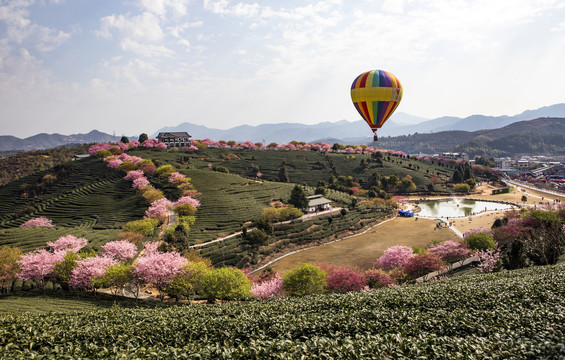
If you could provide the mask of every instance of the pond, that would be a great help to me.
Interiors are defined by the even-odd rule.
[[[420,207],[421,211],[417,213],[418,216],[427,217],[460,217],[467,216],[485,211],[508,210],[512,208],[513,206],[509,204],[494,202],[476,200],[460,199],[421,201],[415,203]]]

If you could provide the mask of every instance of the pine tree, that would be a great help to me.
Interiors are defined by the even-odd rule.
[[[296,185],[293,189],[290,196],[289,203],[298,209],[306,209],[308,206],[309,202],[304,191],[300,186]]]

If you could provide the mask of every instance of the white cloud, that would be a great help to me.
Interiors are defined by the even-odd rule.
[[[140,7],[153,13],[163,18],[170,11],[174,17],[179,17],[187,14],[187,8],[191,0],[141,0]]]
[[[117,31],[121,37],[153,42],[163,39],[163,32],[160,25],[159,19],[151,12],[143,12],[142,14],[137,16],[123,15],[112,15],[101,18],[101,27],[97,34],[105,38],[112,38],[112,31]]]

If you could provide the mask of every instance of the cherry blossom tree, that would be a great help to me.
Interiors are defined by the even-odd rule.
[[[173,207],[174,206],[185,204],[189,204],[196,208],[198,208],[200,205],[200,201],[199,201],[195,199],[190,196],[184,196],[180,198],[175,202],[173,203]]]
[[[65,251],[63,252],[70,251],[77,252],[85,246],[88,242],[88,240],[84,238],[78,238],[72,235],[67,235],[62,237],[61,237],[54,242],[47,242],[47,246],[54,252],[61,251]]]
[[[137,253],[137,246],[129,241],[121,240],[123,241],[112,241],[107,243],[102,247],[102,251],[101,255],[104,257],[109,257],[119,262],[127,260],[133,258]]]
[[[344,293],[354,291],[359,291],[363,289],[367,284],[367,280],[363,274],[358,273],[351,269],[346,267],[340,267],[329,273],[326,283],[328,288],[332,291],[340,293]]]
[[[144,243],[144,256],[151,255],[158,253],[160,253],[158,250],[158,249],[162,243],[162,241],[152,241]]]
[[[53,227],[52,220],[48,219],[44,217],[40,217],[36,218],[32,218],[23,224],[19,226],[21,227],[34,227],[38,226]]]
[[[106,268],[114,265],[116,261],[109,257],[93,256],[95,257],[88,257],[79,261],[71,274],[69,282],[70,287],[74,289],[87,289],[93,287],[93,281],[104,276],[106,272]]]
[[[66,251],[51,252],[44,249],[24,254],[19,262],[20,270],[16,277],[25,281],[34,281],[39,283],[41,288],[43,288],[45,281],[49,278],[53,271],[56,263],[63,261]]]
[[[144,173],[143,170],[131,170],[130,172],[129,170],[124,178],[126,180],[134,181],[132,180],[134,180],[141,177],[144,177]]]
[[[171,280],[175,275],[180,273],[183,265],[187,263],[187,259],[183,257],[177,252],[169,252],[163,253],[155,252],[157,253],[148,254],[143,256],[138,259],[133,273],[136,278],[141,280],[141,281],[155,285],[159,290],[161,299],[162,301],[165,294],[163,290],[167,282]]]
[[[145,213],[145,218],[154,218],[163,221],[165,220],[169,213],[169,211],[174,204],[166,198],[162,198],[152,202],[150,206]]]
[[[133,182],[132,187],[135,189],[143,188],[144,187],[150,185],[150,183],[145,176],[134,179]]]
[[[278,273],[272,278],[268,280],[259,283],[255,283],[252,285],[251,292],[252,296],[258,299],[263,300],[279,297],[283,296],[283,282],[282,278]]]
[[[181,183],[186,177],[185,175],[178,172],[172,172],[169,176],[168,181],[169,183],[176,184]]]
[[[405,246],[396,245],[385,250],[383,255],[377,260],[376,265],[386,270],[392,269],[396,267],[402,267],[406,261],[414,255],[412,248]]]
[[[452,241],[445,241],[428,248],[428,252],[436,255],[445,262],[450,263],[462,260],[466,258],[471,255],[471,252],[464,242]]]

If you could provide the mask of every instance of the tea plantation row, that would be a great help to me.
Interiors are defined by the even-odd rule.
[[[565,357],[565,264],[478,276],[464,276],[439,282],[359,293],[291,298],[262,302],[245,302],[216,305],[192,305],[150,309],[114,309],[60,314],[35,314],[29,313],[0,315],[0,356],[4,358],[107,358],[149,358],[172,359],[186,358],[221,359],[286,359],[291,358],[332,359],[336,358],[487,359],[513,358],[520,359],[556,359]]]

